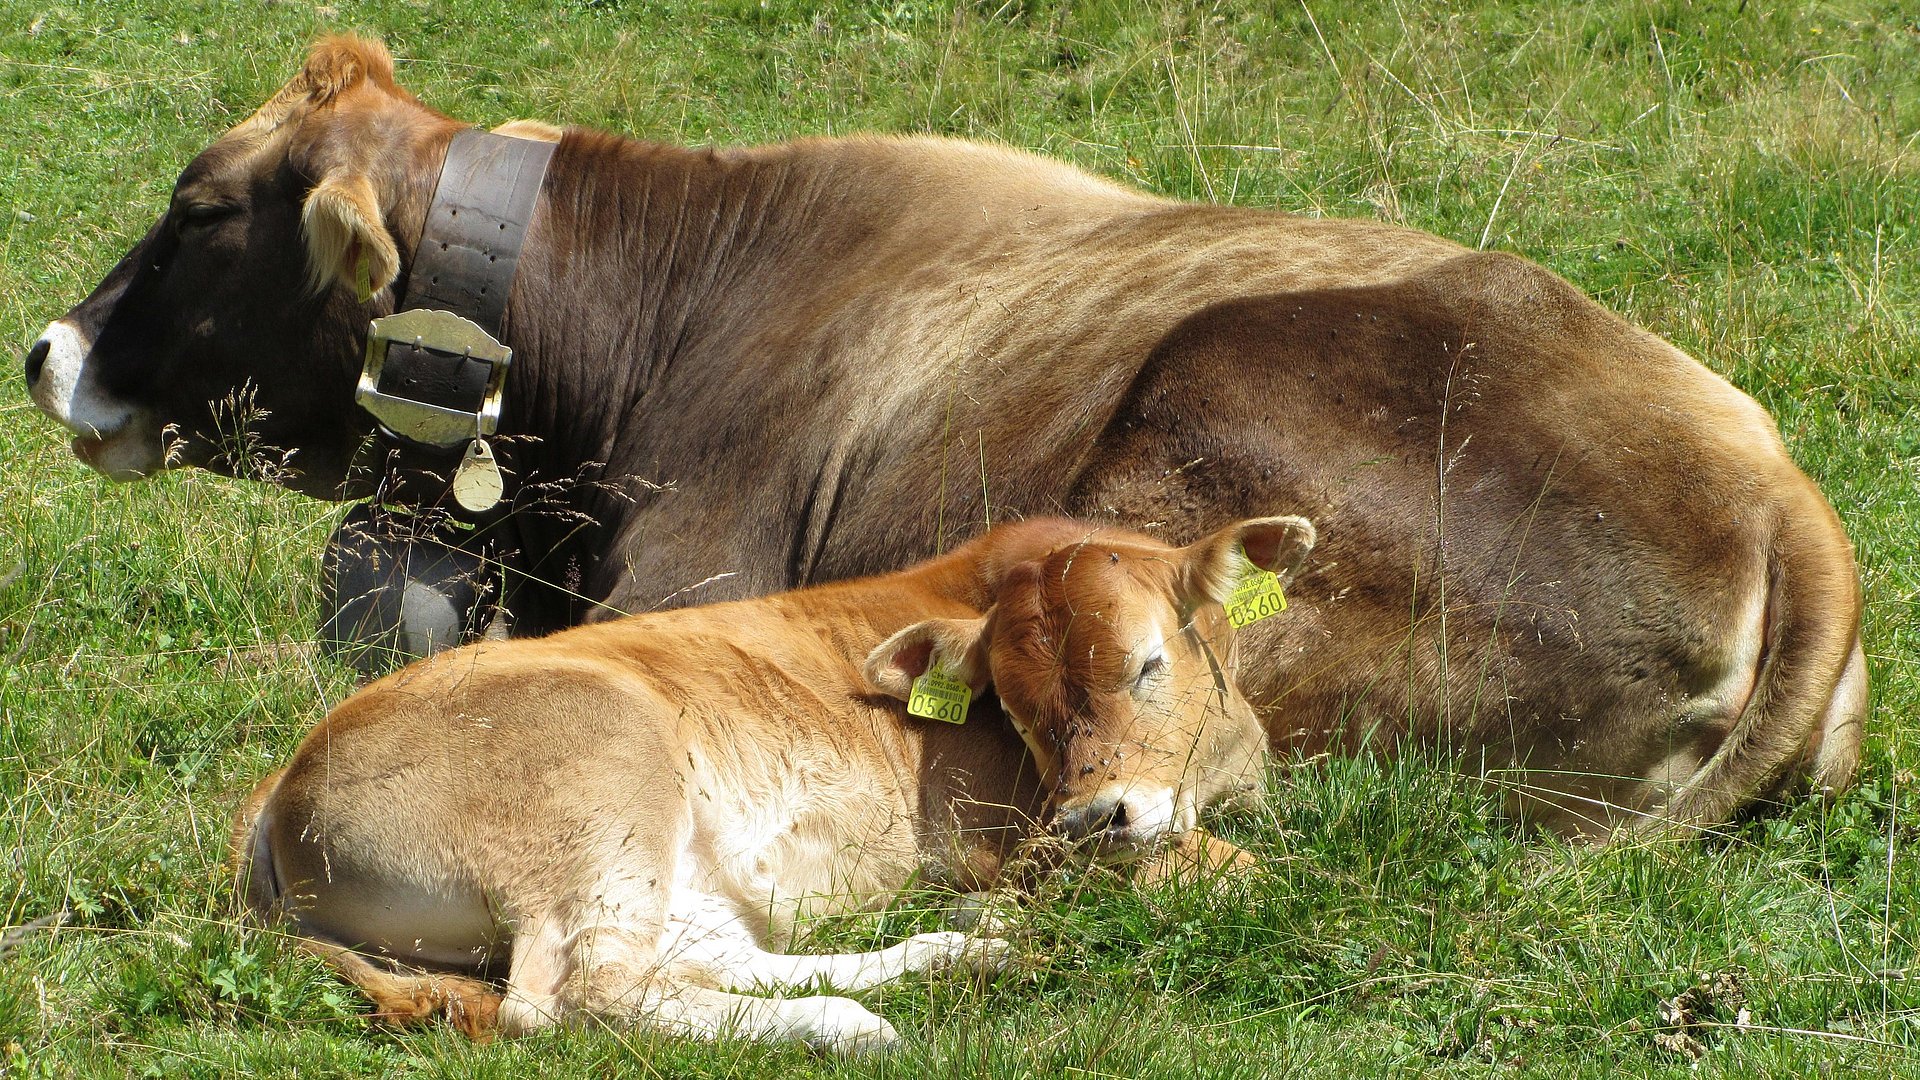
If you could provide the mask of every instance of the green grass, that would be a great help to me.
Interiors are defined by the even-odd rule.
[[[263,487],[192,474],[116,488],[83,471],[11,375],[0,383],[0,926],[67,911],[71,922],[0,957],[0,1075],[897,1076],[1668,1075],[1738,1075],[1920,1074],[1920,874],[1914,672],[1920,661],[1920,212],[1920,17],[1898,1],[1780,5],[1738,3],[1189,5],[667,2],[122,3],[41,5],[0,0],[0,340],[22,345],[89,288],[151,221],[183,162],[287,78],[316,31],[378,32],[402,60],[402,80],[434,105],[477,123],[531,116],[695,143],[865,130],[947,132],[1028,146],[1166,194],[1331,215],[1383,217],[1541,260],[1610,306],[1689,349],[1773,411],[1796,458],[1830,495],[1859,547],[1876,695],[1863,784],[1828,811],[1805,804],[1706,841],[1590,851],[1516,836],[1443,763],[1342,761],[1277,777],[1273,794],[1222,827],[1268,859],[1261,874],[1217,887],[1134,892],[1092,873],[1048,882],[1023,919],[1027,968],[989,987],[933,981],[868,996],[911,1039],[887,1061],[837,1063],[793,1051],[582,1030],[476,1049],[448,1033],[369,1030],[353,995],[267,933],[232,925],[220,866],[228,808],[352,683],[311,651],[317,552],[338,510]],[[821,928],[821,945],[883,941],[934,918],[927,904]],[[1693,989],[1685,1033],[1662,1006]]]

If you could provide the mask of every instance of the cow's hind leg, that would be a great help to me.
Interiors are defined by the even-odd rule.
[[[729,1036],[765,1041],[801,1041],[816,1049],[839,1054],[857,1054],[885,1050],[899,1040],[892,1025],[851,998],[821,995],[781,999],[754,997],[661,977],[650,981],[639,996],[641,1025],[667,1033],[705,1039]]]
[[[729,1036],[765,1041],[798,1041],[835,1053],[855,1053],[886,1048],[898,1039],[890,1024],[853,1000],[838,997],[758,998],[701,985],[703,973],[662,956],[655,934],[613,923],[543,920],[539,926],[527,925],[515,953],[507,1000],[501,1011],[501,1029],[521,1034],[565,1020],[589,1019],[682,1037],[712,1039]]]
[[[1856,636],[1851,654],[1809,752],[1810,763],[1808,769],[1814,791],[1830,799],[1851,786],[1858,769],[1868,694],[1866,661],[1861,640]]]
[[[311,937],[296,937],[296,942],[302,949],[320,958],[341,978],[359,988],[373,1004],[375,1018],[398,1026],[426,1022],[443,1015],[452,1026],[476,1041],[489,1042],[496,1033],[498,1013],[503,1000],[500,991],[484,981],[460,975],[427,972],[379,962],[342,945]]]
[[[969,936],[956,930],[917,934],[884,949],[859,953],[808,955],[774,953],[756,949],[752,954],[739,956],[728,988],[770,990],[823,985],[846,991],[860,990],[891,982],[910,974],[959,968],[991,975],[1005,968],[1012,955],[1012,944],[999,938]]]
[[[373,959],[341,943],[314,934],[295,917],[285,920],[300,928],[289,936],[301,949],[319,958],[341,978],[359,988],[371,1000],[376,1018],[398,1025],[422,1022],[443,1014],[456,1029],[481,1042],[493,1036],[502,995],[490,983],[464,976],[429,972]],[[285,772],[283,768],[263,779],[235,813],[230,840],[230,861],[236,875],[236,895],[248,912],[266,925],[282,919],[279,883],[274,877],[267,836],[261,826],[267,807]]]
[[[999,971],[1009,960],[1013,947],[1004,940],[949,931],[918,934],[882,950],[841,954],[791,954],[766,951],[724,899],[684,889],[674,894],[669,922],[669,936],[662,949],[662,960],[700,981],[724,990],[765,992],[826,987],[852,992],[891,982],[910,974],[958,967],[989,974]]]
[[[1711,826],[1727,820],[1740,806],[1813,780],[1829,799],[1850,784],[1857,764],[1861,724],[1867,704],[1867,677],[1858,634],[1860,607],[1852,556],[1836,518],[1809,481],[1803,490],[1804,504],[1781,525],[1774,542],[1772,578],[1765,619],[1767,640],[1749,697],[1720,746],[1666,802],[1664,818],[1641,831],[1664,832],[1670,824]]]

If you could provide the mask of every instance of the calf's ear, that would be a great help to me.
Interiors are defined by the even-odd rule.
[[[310,286],[317,293],[338,284],[348,286],[362,302],[391,284],[399,273],[399,257],[396,245],[384,225],[384,213],[374,189],[366,176],[337,169],[325,178],[308,194],[302,210],[302,227],[307,248]]]
[[[977,694],[991,682],[986,657],[987,617],[968,620],[931,619],[907,627],[894,634],[871,652],[862,669],[865,680],[874,690],[904,700],[910,696],[913,681],[936,666],[968,684]]]
[[[1235,585],[1250,568],[1274,572],[1284,585],[1295,577],[1318,539],[1315,528],[1305,517],[1279,516],[1245,520],[1226,527],[1181,550],[1183,559],[1180,576],[1181,604],[1189,610],[1207,602],[1226,603]]]

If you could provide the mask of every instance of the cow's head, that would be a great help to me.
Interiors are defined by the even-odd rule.
[[[1009,570],[995,588],[993,608],[979,620],[929,620],[904,629],[877,648],[867,661],[866,678],[877,688],[905,699],[913,680],[932,667],[943,668],[982,692],[989,684],[1051,785],[1056,829],[1071,839],[1088,841],[1107,857],[1130,857],[1195,826],[1199,810],[1223,794],[1258,784],[1266,741],[1263,727],[1231,677],[1231,630],[1223,606],[1242,575],[1258,568],[1290,580],[1316,541],[1312,524],[1297,516],[1245,520],[1178,550],[1134,534],[1104,529]]]
[[[253,473],[262,455],[280,466],[274,477],[312,495],[340,497],[351,460],[372,424],[352,406],[352,386],[368,321],[393,309],[391,289],[419,224],[456,123],[426,108],[394,83],[391,56],[377,43],[339,37],[316,44],[304,69],[261,108],[198,156],[180,175],[165,213],[88,298],[49,326],[26,356],[26,376],[33,402],[72,432],[75,455],[102,473],[124,481],[184,463],[236,474]]]

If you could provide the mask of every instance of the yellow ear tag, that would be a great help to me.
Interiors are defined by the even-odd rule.
[[[1249,564],[1249,569],[1236,584],[1225,608],[1231,626],[1238,629],[1284,611],[1287,605],[1278,577],[1274,572],[1260,569]]]
[[[358,298],[362,303],[370,300],[374,292],[371,281],[370,260],[364,253],[357,261],[355,276],[355,284]]]
[[[957,724],[964,724],[973,693],[969,685],[939,667],[931,667],[914,681],[910,692],[907,711],[911,715]]]

